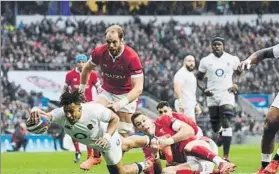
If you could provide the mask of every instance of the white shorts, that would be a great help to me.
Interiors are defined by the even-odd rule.
[[[110,146],[109,150],[103,151],[101,151],[101,153],[105,160],[107,165],[115,165],[121,161],[123,152],[122,151],[122,143],[121,138],[118,132],[115,132],[113,136],[111,137],[110,142]]]
[[[193,170],[197,170],[201,172],[207,173],[211,173],[213,171],[215,164],[213,162],[201,159],[197,157],[189,156],[187,156],[187,164],[189,164]],[[217,155],[218,155],[218,148],[214,141],[210,139],[208,143],[208,148]]]
[[[116,95],[106,91],[107,90],[103,90],[97,97],[98,98],[104,98],[108,101],[110,101],[117,102],[126,97],[127,97],[127,94]],[[122,108],[119,110],[120,112],[131,113],[135,113],[137,105],[137,99],[135,100]]]
[[[279,93],[278,93],[273,102],[273,103],[270,105],[279,109]]]
[[[211,97],[207,97],[207,105],[208,107],[215,106],[220,106],[228,104],[234,106],[235,106],[235,95],[232,93],[230,93],[226,91],[224,92],[223,92],[213,93],[215,94]]]
[[[195,118],[195,111],[196,103],[194,104],[189,104],[191,103],[187,104],[186,102],[185,106],[186,105],[184,108],[184,113],[182,113],[186,116],[191,118]],[[175,100],[175,110],[179,113],[180,113],[179,110],[179,101],[177,100]]]

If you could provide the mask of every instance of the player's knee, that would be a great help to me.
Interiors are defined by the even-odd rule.
[[[229,128],[230,126],[230,121],[231,119],[234,115],[234,111],[232,107],[233,106],[230,106],[222,108],[222,110],[220,114],[221,114],[222,122],[222,127],[225,128]]]
[[[119,126],[118,130],[120,134],[131,134],[129,133],[133,132],[134,128],[133,129],[133,124],[131,123],[123,122],[119,122]]]
[[[224,115],[221,122],[222,124],[222,128],[224,128],[225,129],[230,127],[230,119],[228,115]]]
[[[221,128],[220,121],[217,119],[212,119],[210,120],[213,132],[215,133],[219,132]]]

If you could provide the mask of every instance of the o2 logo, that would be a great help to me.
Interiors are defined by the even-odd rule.
[[[216,76],[220,77],[224,75],[224,70],[222,69],[217,69],[215,72]]]

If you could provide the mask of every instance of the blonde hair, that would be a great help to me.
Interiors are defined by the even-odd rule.
[[[117,25],[113,25],[109,27],[108,27],[105,32],[105,35],[107,35],[107,33],[111,30],[116,30],[120,39],[123,39],[124,37],[124,31],[121,26]]]

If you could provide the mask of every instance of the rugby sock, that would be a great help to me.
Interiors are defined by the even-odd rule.
[[[101,156],[101,155],[100,151],[96,150],[94,150],[94,158],[100,158]]]
[[[262,162],[261,160],[262,168],[264,168],[270,163],[272,156],[272,154],[263,154],[262,152],[261,156]]]
[[[138,172],[136,173],[140,174],[142,171],[147,169],[148,165],[145,164],[145,162],[141,162],[139,163],[135,163],[138,169]]]
[[[208,149],[202,146],[198,146],[198,145],[192,148],[190,152],[192,156],[195,156],[205,160],[213,161],[215,164],[219,165],[219,163],[223,160],[214,153]],[[220,158],[222,160],[220,161],[219,158]],[[215,162],[214,160],[215,158]]]
[[[73,140],[73,142],[75,149],[76,152],[80,152],[79,145],[79,143],[75,140]]]
[[[181,170],[177,170],[176,173],[177,174],[200,174],[200,172],[198,171],[194,171],[190,169],[179,169]]]
[[[277,149],[277,152],[274,157],[273,160],[279,161],[279,149]]]
[[[232,137],[232,128],[224,128],[222,132],[222,137],[223,147],[223,151],[224,157],[228,158],[229,154],[230,148]]]
[[[93,157],[93,149],[88,146],[87,147],[87,159],[90,159],[88,158]]]

